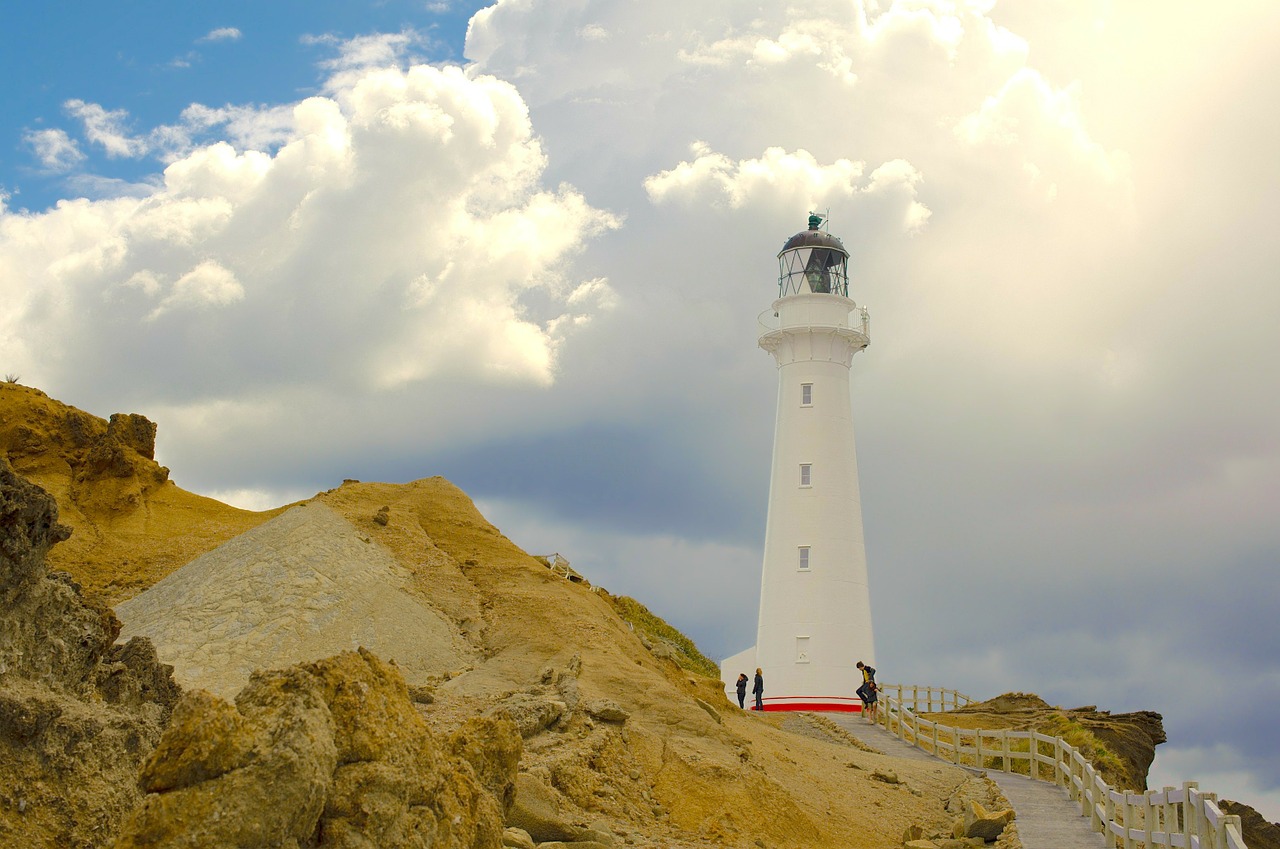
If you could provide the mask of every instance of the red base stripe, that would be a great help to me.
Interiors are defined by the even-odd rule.
[[[844,702],[835,702],[813,701],[811,702],[797,702],[764,704],[764,712],[803,711],[826,712],[850,712],[859,713],[863,710],[861,704],[851,704]],[[755,706],[751,706],[750,710],[755,710]]]

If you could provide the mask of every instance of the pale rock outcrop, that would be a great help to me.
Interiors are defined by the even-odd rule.
[[[372,544],[347,520],[322,503],[313,502],[291,509],[190,562],[116,609],[126,634],[150,637],[161,657],[175,667],[175,678],[187,688],[202,688],[229,699],[247,683],[253,670],[318,660],[361,645],[400,664],[404,675],[418,685],[441,672],[471,663],[476,653],[450,620],[408,590],[412,577],[384,548]]]

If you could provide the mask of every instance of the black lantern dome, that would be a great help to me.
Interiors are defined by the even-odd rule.
[[[847,265],[849,254],[840,239],[820,229],[824,219],[820,215],[810,214],[808,229],[793,236],[786,242],[778,255],[780,266],[779,297],[804,293],[833,294],[848,297]]]

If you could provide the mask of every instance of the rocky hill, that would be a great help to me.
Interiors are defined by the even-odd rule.
[[[15,600],[4,633],[13,658],[0,671],[0,737],[8,746],[0,764],[0,816],[11,846],[122,846],[497,846],[494,822],[513,828],[507,839],[598,846],[892,847],[910,826],[949,831],[959,794],[982,794],[963,773],[944,764],[909,764],[854,745],[848,738],[804,717],[746,714],[727,702],[719,681],[682,668],[666,626],[632,629],[609,594],[558,576],[487,523],[464,493],[439,477],[401,485],[351,482],[289,509],[255,515],[180,490],[151,458],[155,428],[139,415],[96,419],[25,387],[5,384],[0,395],[0,447],[18,469],[50,492],[52,501],[12,474],[18,504],[47,503],[36,524],[58,529],[53,499],[69,524],[5,562],[26,588],[35,576],[61,604],[31,601],[53,620],[42,624]],[[223,610],[223,650],[200,655],[203,640],[180,637],[193,611],[179,606],[192,586],[211,594],[210,562],[219,576],[245,578],[255,601]],[[38,631],[84,634],[87,620],[100,622],[84,659],[53,657],[42,667],[16,661],[35,653]],[[133,712],[84,722],[81,742],[67,747],[65,723],[28,719],[74,714],[64,705],[39,713],[50,689],[99,711]],[[94,604],[102,598],[117,603],[137,638],[117,647],[115,616]],[[163,667],[144,663],[150,638],[187,692],[178,703]],[[335,652],[335,638],[350,648],[378,636],[351,620],[385,638],[381,652]],[[358,615],[328,603],[362,594],[367,604]],[[186,587],[134,617],[169,581]],[[189,686],[212,667],[215,694]],[[309,557],[270,557],[305,542]],[[70,683],[57,684],[53,669],[76,669]],[[244,658],[264,668],[246,677]],[[287,657],[272,648],[287,643],[297,651]],[[79,635],[54,644],[79,647]]]
[[[480,514],[466,494],[440,477],[399,484],[348,482],[299,504],[254,514],[181,490],[154,459],[156,426],[136,413],[96,418],[25,386],[0,385],[0,844],[38,847],[281,846],[478,847],[572,843],[583,849],[612,845],[861,848],[901,846],[904,835],[949,831],[962,798],[995,805],[991,789],[948,765],[906,763],[869,750],[817,718],[741,712],[726,700],[714,669],[691,643],[641,604],[562,576],[515,546]],[[1114,784],[1140,788],[1163,732],[1159,714],[1054,708],[1031,695],[1010,694],[945,715],[948,725],[1035,728],[1066,737],[1088,753]],[[1276,828],[1254,816],[1245,833],[1262,841]]]
[[[105,420],[56,401],[38,389],[0,381],[0,451],[6,454],[14,470],[55,497],[61,519],[74,533],[49,554],[51,568],[72,573],[87,597],[110,605],[134,595],[192,559],[280,512],[252,513],[180,489],[169,478],[169,470],[154,461],[157,426],[139,414],[116,414]]]
[[[1048,735],[1059,736],[1079,750],[1098,769],[1109,784],[1117,789],[1146,790],[1147,773],[1155,755],[1155,746],[1166,741],[1161,714],[1149,711],[1114,714],[1089,706],[1067,709],[1051,706],[1034,694],[1010,693],[929,718],[954,727],[994,729],[1036,730]]]
[[[139,804],[141,796],[136,781],[140,767],[160,737],[179,692],[148,641],[139,638],[118,645],[119,623],[107,608],[85,604],[74,581],[64,573],[49,574],[44,557],[50,547],[66,539],[71,530],[59,523],[57,506],[47,493],[15,474],[6,458],[0,455],[0,846],[97,847],[109,840],[121,818]]]
[[[1247,846],[1251,849],[1280,849],[1280,823],[1268,822],[1257,810],[1246,804],[1224,800],[1220,802],[1221,809],[1228,814],[1240,816],[1243,835]]]

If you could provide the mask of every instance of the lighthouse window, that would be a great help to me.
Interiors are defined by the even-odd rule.
[[[801,406],[812,406],[812,396],[813,384],[809,383],[801,384]]]
[[[800,464],[800,487],[808,487],[812,485],[811,464]]]
[[[796,636],[796,663],[809,663],[809,636]]]
[[[800,571],[810,571],[810,546],[800,546],[798,549],[798,567]]]

